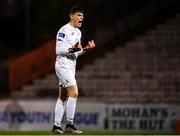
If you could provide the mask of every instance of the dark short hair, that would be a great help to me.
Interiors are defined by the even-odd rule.
[[[76,5],[74,6],[70,9],[70,14],[74,14],[78,12],[83,13],[84,13],[83,9],[80,7]]]

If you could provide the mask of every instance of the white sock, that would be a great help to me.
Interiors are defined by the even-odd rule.
[[[61,127],[61,125],[64,113],[65,109],[65,104],[64,103],[66,102],[64,102],[58,98],[57,103],[56,101],[55,112],[55,116],[54,125],[57,125],[55,126]]]
[[[76,106],[77,98],[69,97],[67,101],[66,110],[67,122],[71,124],[73,124],[73,121],[75,113]]]

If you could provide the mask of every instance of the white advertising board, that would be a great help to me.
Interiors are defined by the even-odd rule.
[[[125,130],[132,131],[138,131],[136,130],[143,131],[170,131],[175,129],[175,122],[178,117],[179,113],[177,113],[177,107],[179,106],[173,105],[158,105],[152,104],[154,105],[147,104],[149,105],[143,104],[145,105],[109,105],[107,109],[106,110],[106,119],[107,124],[108,124],[106,128],[109,130],[120,130],[127,131]]]
[[[54,111],[55,101],[43,100],[42,101],[34,100],[28,101],[30,100],[22,101],[15,101],[9,100],[7,101],[0,101],[0,130],[51,130],[53,125],[54,117]],[[105,116],[104,111],[104,104],[83,102],[84,103],[78,103],[76,112],[74,122],[78,127],[84,130],[99,130],[103,129],[103,120]],[[65,122],[65,116],[64,118],[63,126],[64,128]]]
[[[83,130],[97,130],[130,131],[174,131],[175,125],[176,120],[180,120],[180,105],[167,105],[161,104],[162,105],[151,104],[145,105],[122,104],[124,105],[117,104],[113,104],[109,105],[95,102],[86,102],[78,101],[77,108],[75,116],[74,121],[77,127]],[[54,109],[56,101],[48,100],[21,100],[17,101],[13,100],[8,100],[4,101],[0,101],[0,130],[51,130],[53,125],[54,117]],[[65,126],[65,117],[64,115],[63,124],[63,129]]]

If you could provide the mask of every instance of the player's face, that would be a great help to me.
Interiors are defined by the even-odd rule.
[[[77,12],[77,13],[70,15],[72,24],[75,26],[73,27],[81,27],[83,19],[84,19],[84,14],[80,12]]]

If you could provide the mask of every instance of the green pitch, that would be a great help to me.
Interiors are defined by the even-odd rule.
[[[110,131],[84,131],[83,134],[78,134],[81,135],[102,135],[100,136],[105,135],[173,135],[173,133],[171,132],[126,132]],[[25,135],[41,135],[45,136],[45,135],[49,136],[52,135],[57,136],[57,134],[53,134],[52,132],[46,131],[0,131],[0,135],[2,136],[3,135],[22,135],[20,136]],[[74,135],[79,136],[76,134],[64,134],[60,136]]]

